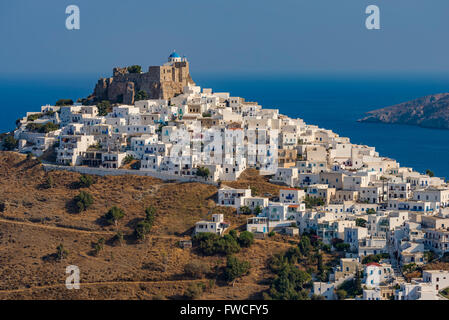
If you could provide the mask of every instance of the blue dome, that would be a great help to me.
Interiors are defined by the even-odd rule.
[[[175,51],[171,54],[170,54],[169,58],[182,58],[179,56],[180,55],[175,52]]]

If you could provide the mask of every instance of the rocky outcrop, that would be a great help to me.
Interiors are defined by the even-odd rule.
[[[150,66],[148,72],[144,73],[130,73],[127,68],[114,68],[112,77],[99,79],[92,94],[82,102],[88,104],[93,104],[104,100],[108,100],[112,103],[134,104],[134,98],[137,91],[145,91],[150,99],[169,99],[183,92],[183,87],[189,84],[195,85],[189,73],[189,65],[187,61],[183,61],[161,66]]]
[[[430,128],[449,129],[449,93],[442,93],[427,96],[413,100],[384,108],[371,111],[366,113],[367,116],[359,120],[361,122],[376,122],[396,124],[402,124],[413,125]]]

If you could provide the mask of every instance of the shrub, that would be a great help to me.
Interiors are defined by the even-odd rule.
[[[141,240],[145,239],[146,235],[150,232],[154,222],[154,218],[156,210],[154,207],[150,206],[145,209],[145,213],[146,215],[144,220],[139,222],[136,227],[135,230],[135,235],[137,239]]]
[[[205,255],[209,255],[220,254],[227,255],[239,252],[240,251],[240,247],[236,239],[232,235],[228,234],[222,237],[212,233],[197,233],[193,238],[193,242],[197,247],[200,252]]]
[[[339,286],[338,285],[336,294],[339,299],[343,299],[349,297],[349,298],[353,298],[356,296],[360,295],[364,292],[363,291],[361,287],[361,282],[360,273],[356,273],[356,277],[354,279],[350,279],[345,281]],[[339,294],[339,290],[340,292],[340,297]]]
[[[141,73],[142,69],[143,68],[139,65],[134,65],[127,67],[128,72],[131,73]]]
[[[152,226],[154,222],[154,216],[155,218],[156,209],[152,206],[150,206],[145,209],[146,218],[145,216],[145,221],[146,221],[152,225],[150,226]]]
[[[149,98],[148,94],[144,91],[142,90],[140,90],[136,92],[134,97],[135,101],[146,100]]]
[[[104,100],[97,104],[98,114],[100,116],[105,116],[109,113],[112,112],[112,108],[109,100]]]
[[[129,154],[127,154],[123,160],[122,163],[124,164],[128,164],[132,162],[134,160],[135,160],[134,156],[133,156]]]
[[[73,104],[73,100],[71,99],[61,99],[57,101],[56,101],[55,105],[58,106],[72,106]]]
[[[232,255],[227,257],[227,261],[225,270],[224,271],[224,277],[226,281],[234,283],[236,279],[241,277],[245,275],[249,272],[250,267],[250,263],[247,261],[242,261],[236,258],[236,257]]]
[[[52,188],[55,184],[53,179],[52,176],[48,175],[44,182],[43,181],[42,188],[48,189]]]
[[[377,263],[382,259],[386,259],[390,258],[390,255],[387,253],[380,253],[382,254],[371,255],[365,256],[362,260],[362,264],[367,264],[372,262],[376,262]]]
[[[239,243],[241,247],[249,247],[253,244],[254,240],[254,234],[248,231],[244,231],[242,232],[241,232],[239,237],[238,239],[238,243]]]
[[[208,168],[204,167],[199,167],[197,170],[196,175],[200,177],[203,177],[204,179],[208,179],[207,178],[210,174],[210,170]]]
[[[41,113],[35,113],[37,114],[32,114],[27,117],[27,121],[31,122],[36,120],[42,117],[44,115]]]
[[[94,182],[94,181],[93,177],[89,175],[84,175],[84,174],[80,176],[79,181],[79,185],[80,187],[89,188]]]
[[[369,207],[366,211],[366,214],[369,214],[367,215],[371,214],[375,214],[376,212],[374,209],[370,208]]]
[[[13,150],[16,148],[17,148],[18,141],[11,135],[6,135],[3,139],[3,145],[4,149],[9,150]]]
[[[356,226],[362,227],[366,227],[367,220],[366,222],[366,220],[361,218],[358,218],[354,221],[356,222]]]
[[[188,287],[184,293],[184,296],[188,299],[196,299],[200,298],[204,291],[205,287],[206,286],[202,283],[190,283]]]
[[[104,217],[109,224],[114,224],[117,226],[118,221],[124,217],[125,216],[125,212],[122,209],[115,206],[113,206],[104,216]]]
[[[124,236],[122,232],[121,231],[117,231],[117,233],[111,238],[111,242],[115,244],[118,243],[121,245],[122,245],[124,238]]]
[[[308,290],[306,288],[312,279],[310,275],[306,272],[301,270],[295,266],[290,264],[285,264],[280,270],[278,274],[272,282],[268,293],[268,297],[272,299],[281,300],[309,300]]]
[[[75,198],[74,200],[76,204],[78,211],[79,212],[86,211],[93,203],[93,199],[92,195],[85,191],[81,191]]]
[[[434,177],[434,172],[429,169],[426,170],[426,175],[428,175],[430,177]]]
[[[209,273],[209,266],[206,264],[200,261],[193,261],[191,262],[190,262],[184,266],[184,271],[185,275],[186,275],[193,278],[203,278],[205,274]]]
[[[306,208],[312,208],[318,206],[323,206],[324,204],[324,200],[321,198],[313,198],[308,195],[307,194],[304,200],[305,204],[306,204]]]
[[[144,220],[138,223],[135,229],[135,234],[136,238],[140,240],[144,240],[147,234],[150,232],[152,225],[148,222]]]
[[[351,246],[347,243],[338,243],[337,245],[336,243],[335,249],[336,247],[337,251],[348,251],[350,247]]]
[[[27,130],[32,132],[47,133],[54,131],[59,129],[59,125],[55,124],[51,122],[46,122],[45,124],[35,123],[30,123],[26,125]]]
[[[302,255],[306,257],[308,256],[312,249],[312,247],[310,239],[307,235],[302,235],[300,241],[298,245],[299,250]]]
[[[100,238],[96,244],[94,246],[94,254],[97,255],[103,250],[104,246],[105,240],[104,238]]]
[[[418,267],[415,263],[409,263],[411,264],[404,265],[402,268],[402,272],[405,273],[410,273],[416,271]]]
[[[247,206],[242,206],[239,208],[239,212],[242,214],[248,215],[251,214],[251,209]]]
[[[62,243],[58,245],[56,249],[56,259],[60,261],[66,258],[68,258],[67,257],[69,253],[64,247]]]

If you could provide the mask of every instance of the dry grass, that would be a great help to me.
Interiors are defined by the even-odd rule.
[[[167,183],[150,177],[122,176],[96,177],[96,181],[91,187],[82,189],[92,194],[95,203],[86,211],[80,214],[74,213],[72,200],[80,191],[77,185],[80,175],[76,173],[60,171],[45,173],[38,162],[12,152],[0,152],[0,299],[149,299],[158,298],[179,299],[191,281],[183,276],[184,265],[193,260],[201,260],[212,269],[225,265],[225,257],[202,257],[190,249],[181,249],[176,246],[179,240],[188,238],[195,222],[217,212],[223,213],[233,229],[237,228],[246,222],[246,216],[237,216],[232,208],[216,207],[214,200],[217,192],[217,187],[196,183]],[[293,244],[280,237],[266,241],[257,241],[250,249],[243,249],[237,256],[250,261],[252,268],[250,274],[237,281],[234,287],[218,282],[216,286],[204,294],[203,299],[239,299],[260,298],[260,293],[268,288],[266,279],[272,276],[266,267],[267,261],[274,253],[284,251]],[[110,239],[117,231],[114,226],[105,225],[101,218],[113,204],[125,209],[126,215],[117,228],[125,234],[125,243],[121,246],[107,243],[97,257],[92,254],[93,246],[100,238]],[[145,216],[144,209],[151,204],[157,210],[154,227],[145,242],[136,243],[132,236],[134,225]],[[277,194],[275,190],[281,187],[270,184],[263,178],[249,171],[244,173],[241,181],[230,183],[247,185],[248,181],[262,192]],[[79,266],[81,271],[81,290],[67,290],[64,285],[66,276],[65,267],[71,264]],[[44,258],[54,253],[61,242],[69,252],[68,258],[61,262],[49,261]],[[50,175],[54,182],[54,187],[45,190],[41,187]],[[206,283],[210,280],[202,279]]]

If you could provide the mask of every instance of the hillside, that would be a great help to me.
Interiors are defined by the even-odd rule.
[[[392,106],[367,112],[367,116],[359,120],[362,122],[378,122],[396,124],[402,124],[413,125],[430,128],[449,129],[449,93],[441,93],[427,96]]]
[[[124,176],[95,177],[96,182],[88,188],[81,188],[77,185],[80,175],[72,172],[57,171],[45,173],[38,161],[13,152],[0,152],[0,260],[2,264],[0,271],[0,299],[181,299],[189,283],[201,281],[208,284],[213,277],[196,280],[190,279],[184,275],[183,268],[190,261],[201,261],[208,265],[212,274],[215,267],[224,266],[226,258],[221,256],[204,257],[190,249],[182,249],[177,246],[179,240],[188,239],[195,221],[209,217],[214,212],[225,213],[225,220],[231,223],[231,228],[239,228],[245,223],[247,216],[236,216],[232,209],[215,206],[216,187],[198,183],[167,183],[150,177]],[[275,253],[284,252],[299,240],[289,241],[279,235],[266,240],[258,240],[249,248],[243,248],[236,256],[250,262],[252,266],[250,274],[238,280],[233,287],[218,280],[215,286],[203,294],[203,299],[243,299],[260,298],[262,292],[268,289],[267,279],[274,275],[267,269],[267,262]],[[154,226],[146,240],[137,243],[132,236],[135,224],[145,216],[144,208],[152,204],[156,209]],[[260,194],[273,192],[279,187],[268,183],[254,171],[249,171],[236,184],[247,186],[253,184]],[[81,273],[81,290],[67,290],[65,286],[65,267],[72,264],[79,266]],[[81,214],[73,212],[73,199],[81,190],[87,191],[93,196],[94,204]],[[113,204],[123,208],[126,214],[117,227],[104,224],[101,218]],[[60,262],[49,259],[61,242],[69,252],[68,257]],[[108,241],[116,234],[117,229],[124,233],[124,243],[114,245]],[[94,245],[101,237],[107,241],[98,255],[92,254]],[[47,190],[43,185],[50,175],[54,185]]]

